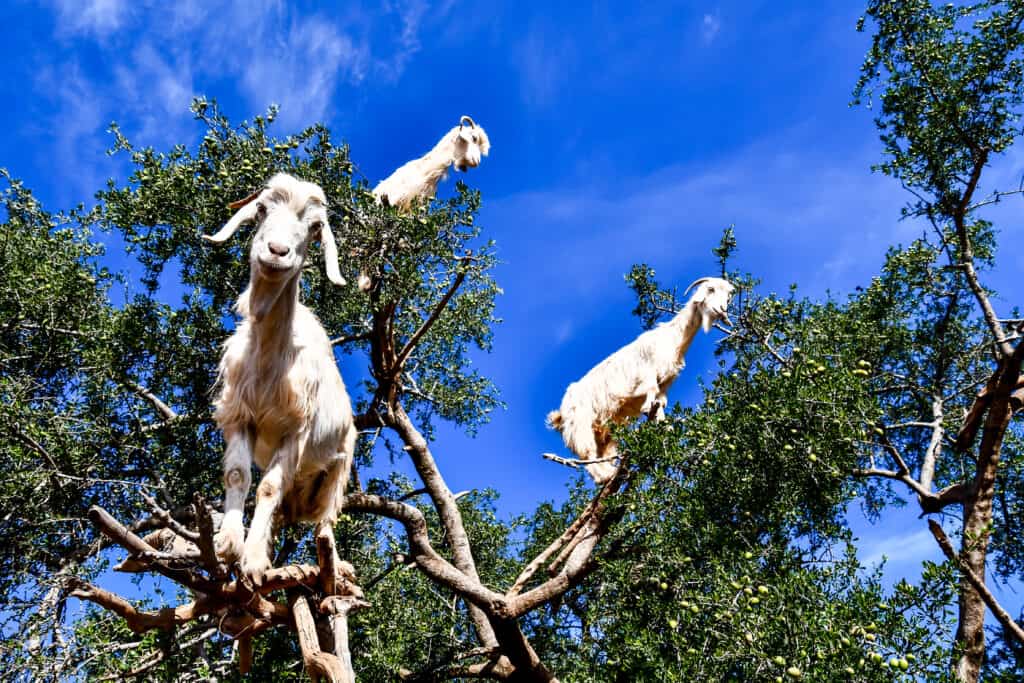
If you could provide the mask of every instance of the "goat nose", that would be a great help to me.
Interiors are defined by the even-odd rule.
[[[287,245],[284,245],[276,242],[270,241],[267,245],[269,250],[275,255],[281,257],[285,256],[289,253],[290,249]]]

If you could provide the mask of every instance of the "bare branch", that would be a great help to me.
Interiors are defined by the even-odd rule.
[[[461,270],[456,276],[446,292],[427,318],[413,334],[398,355],[395,364],[395,370],[401,367],[424,334],[432,327],[465,279],[467,271]]]
[[[152,406],[162,417],[165,422],[177,419],[179,414],[171,408],[147,388],[140,384],[131,380],[124,380],[126,386],[139,396],[149,402]]]

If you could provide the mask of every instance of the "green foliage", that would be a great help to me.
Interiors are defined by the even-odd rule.
[[[983,154],[1004,152],[1020,133],[1020,108],[1024,100],[1024,34],[1020,30],[1024,9],[1017,3],[984,2],[935,6],[928,0],[891,1],[875,0],[868,3],[866,15],[878,24],[855,91],[855,103],[870,99],[878,87],[883,85],[878,123],[888,160],[877,168],[901,181],[909,189],[922,191],[934,198],[934,208],[942,215],[953,215],[976,162]]]
[[[209,100],[197,99],[192,108],[205,135],[195,151],[180,145],[166,151],[136,148],[114,125],[113,153],[127,155],[135,166],[126,185],[109,182],[94,209],[51,218],[25,189],[7,176],[0,252],[4,297],[0,306],[1,428],[6,436],[0,457],[9,474],[0,490],[0,541],[6,549],[0,574],[4,594],[17,595],[2,614],[5,624],[0,660],[7,665],[62,656],[51,627],[62,576],[95,574],[108,565],[84,512],[98,503],[122,520],[136,519],[146,508],[134,491],[142,489],[170,510],[188,503],[194,490],[215,501],[220,495],[221,437],[212,422],[209,401],[221,345],[233,326],[232,305],[249,279],[246,231],[219,248],[200,240],[230,218],[229,202],[248,195],[276,172],[288,172],[320,184],[326,191],[345,276],[352,283],[362,268],[378,280],[369,297],[354,286],[333,287],[322,274],[322,254],[315,248],[303,280],[302,297],[317,313],[332,337],[343,338],[338,354],[372,354],[366,334],[376,314],[387,311],[398,348],[407,344],[459,276],[462,284],[410,355],[394,385],[406,408],[429,436],[435,419],[449,420],[472,432],[500,402],[495,387],[469,364],[470,349],[489,350],[495,297],[500,291],[488,272],[495,262],[493,244],[481,238],[475,219],[480,195],[459,182],[455,197],[403,214],[377,204],[363,182],[356,182],[347,146],[335,144],[322,124],[279,138],[268,132],[276,111],[234,127]],[[116,278],[94,264],[103,251],[90,236],[95,229],[111,234],[136,264],[123,277],[126,303],[113,307],[107,294]],[[341,546],[366,560],[360,570],[369,572],[383,561],[374,525],[338,532]],[[380,378],[369,375],[348,385],[359,408],[373,410]],[[92,671],[116,662],[122,670],[131,670],[131,656],[116,653],[91,660]],[[288,669],[296,652],[276,649],[264,672]],[[174,656],[182,671],[205,664],[194,649]],[[43,643],[35,653],[25,650],[25,626]],[[473,517],[480,533],[495,521]],[[372,459],[372,449],[362,446],[361,463]],[[303,542],[299,552],[308,560],[313,549]],[[89,618],[77,624],[88,632]]]

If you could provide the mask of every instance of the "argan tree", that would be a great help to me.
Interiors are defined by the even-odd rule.
[[[627,456],[618,476],[599,492],[579,486],[560,509],[545,504],[529,517],[502,524],[495,516],[490,491],[457,496],[448,487],[430,446],[437,419],[475,430],[499,404],[496,389],[468,365],[470,348],[489,348],[496,284],[488,275],[496,254],[474,219],[480,196],[460,185],[455,197],[402,214],[378,204],[354,175],[347,148],[335,145],[323,125],[277,139],[267,133],[274,112],[233,128],[210,101],[198,100],[193,107],[204,134],[197,151],[137,149],[115,127],[113,148],[135,167],[126,185],[109,184],[93,209],[52,216],[20,184],[8,179],[4,221],[3,459],[8,475],[2,490],[1,541],[14,551],[4,556],[3,668],[27,680],[236,677],[238,664],[262,679],[290,675],[299,661],[316,672],[310,648],[335,646],[314,630],[287,606],[320,594],[315,543],[299,529],[284,529],[277,553],[278,579],[252,591],[210,556],[208,540],[216,515],[222,442],[210,419],[209,394],[219,350],[233,320],[230,307],[247,278],[244,240],[213,250],[199,237],[227,220],[230,200],[246,196],[274,172],[287,170],[325,188],[351,281],[360,268],[374,278],[369,293],[330,286],[315,268],[304,275],[303,294],[332,335],[357,405],[362,438],[354,483],[335,540],[342,556],[356,567],[368,606],[349,619],[349,650],[360,678],[554,680],[556,673],[595,679],[706,675],[845,671],[869,655],[895,657],[923,639],[921,626],[884,610],[878,582],[861,578],[851,556],[828,558],[827,543],[817,543],[813,562],[799,547],[802,538],[835,539],[840,497],[802,482],[779,482],[789,493],[755,516],[760,500],[739,498],[714,469],[746,464],[715,457],[705,423],[715,406],[624,436]],[[126,586],[108,568],[128,555],[134,567],[164,577],[140,597],[125,598]],[[373,457],[410,458],[419,480],[361,478]],[[129,265],[116,277],[98,265],[109,261],[91,235],[98,231],[127,250]],[[693,608],[717,615],[705,625],[718,635],[699,649],[678,624],[693,623]],[[198,544],[193,556],[150,545],[142,535],[159,530]],[[830,625],[828,638],[797,626],[810,607]],[[84,616],[69,620],[65,605],[75,597],[98,605]],[[728,508],[738,526],[717,532],[713,522]],[[791,512],[806,510],[802,527]],[[572,474],[553,464],[553,476]]]
[[[668,420],[619,430],[623,467],[600,492],[577,479],[566,501],[513,520],[498,520],[491,491],[451,492],[432,449],[439,420],[475,432],[500,405],[499,391],[468,362],[472,349],[489,350],[498,285],[490,275],[498,250],[475,219],[481,196],[460,184],[454,197],[402,213],[376,203],[355,172],[348,150],[322,125],[274,137],[273,111],[235,127],[206,99],[192,107],[203,136],[196,148],[139,149],[114,127],[114,151],[132,164],[129,177],[96,193],[96,205],[53,216],[7,175],[0,232],[0,459],[0,540],[3,545],[0,668],[20,680],[233,679],[241,663],[257,681],[293,678],[311,662],[311,649],[335,649],[327,613],[298,617],[293,606],[328,591],[317,574],[315,542],[301,529],[283,529],[276,551],[279,581],[253,591],[202,550],[216,519],[222,441],[211,420],[209,400],[219,348],[234,322],[230,307],[247,279],[244,238],[214,250],[199,238],[227,220],[229,202],[246,196],[279,170],[323,186],[349,281],[361,270],[373,276],[369,292],[331,286],[316,268],[304,274],[302,295],[331,333],[362,431],[355,475],[334,543],[356,570],[366,606],[348,619],[348,645],[359,680],[796,680],[878,680],[1012,675],[1020,650],[1013,623],[984,588],[985,575],[1019,576],[1023,560],[1015,511],[1020,495],[1020,345],[1015,312],[997,314],[983,280],[995,257],[994,227],[983,212],[1010,194],[983,185],[982,173],[1016,138],[1021,92],[1017,3],[939,9],[917,1],[868,5],[878,29],[857,93],[862,100],[878,88],[887,160],[881,167],[917,194],[906,215],[926,225],[920,241],[890,251],[878,277],[843,301],[759,294],[754,280],[734,272],[728,276],[743,287],[731,329],[722,332],[721,367],[699,406],[672,411]],[[928,566],[917,586],[902,581],[889,591],[859,567],[844,520],[848,504],[859,499],[872,512],[909,492],[925,514],[961,510],[960,549],[949,564]],[[644,266],[629,275],[645,327],[674,312],[679,303]],[[109,568],[125,556],[162,579],[135,592]],[[195,557],[148,545],[143,534],[160,530],[199,544]],[[1005,646],[985,662],[984,611],[998,615]],[[386,459],[409,459],[417,477],[369,477]],[[94,605],[84,616],[68,619],[67,606],[76,596]],[[730,231],[717,252],[723,270],[736,243]],[[552,463],[552,476],[573,475]]]

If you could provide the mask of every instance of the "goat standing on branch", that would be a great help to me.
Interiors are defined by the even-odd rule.
[[[489,139],[483,128],[475,123],[471,117],[465,115],[460,118],[460,124],[446,133],[430,152],[420,158],[408,162],[396,170],[372,190],[377,202],[384,202],[406,212],[415,200],[431,198],[435,195],[439,182],[447,177],[448,169],[453,166],[459,171],[464,172],[479,165],[483,156],[487,156],[490,149]],[[365,272],[361,272],[358,281],[358,288],[363,291],[368,291],[372,285],[370,278]]]
[[[336,248],[328,222],[325,195],[319,186],[281,173],[272,177],[262,192],[248,199],[218,233],[207,240],[223,243],[244,223],[256,223],[257,229],[250,252],[250,282],[235,306],[243,319],[225,345],[219,367],[219,395],[215,402],[215,417],[227,444],[224,458],[225,516],[216,540],[218,554],[227,562],[240,559],[242,574],[259,586],[271,563],[269,553],[274,515],[280,511],[283,522],[315,521],[317,536],[328,535],[333,549],[333,526],[340,511],[352,461],[356,436],[349,397],[335,362],[329,337],[313,313],[298,301],[300,275],[310,242],[319,235],[324,252],[329,280],[343,285],[338,266]],[[257,490],[257,501],[248,536],[244,535],[243,507],[251,481],[250,469],[253,459],[264,474]]]
[[[407,210],[414,200],[434,197],[439,182],[447,176],[448,168],[453,165],[458,171],[464,172],[479,165],[482,157],[488,155],[490,147],[489,139],[483,128],[475,124],[470,116],[461,116],[460,124],[444,135],[431,151],[422,157],[408,162],[399,168],[374,188],[373,193],[378,201],[385,201],[402,210]]]
[[[686,289],[697,288],[693,296],[674,318],[645,333],[607,358],[567,388],[559,409],[548,414],[548,423],[562,434],[566,446],[582,461],[599,460],[585,467],[598,485],[605,483],[614,475],[617,467],[613,461],[617,454],[608,423],[623,423],[642,414],[663,420],[668,390],[685,364],[684,357],[699,327],[706,332],[719,320],[728,320],[727,308],[735,287],[722,278],[700,278]]]

